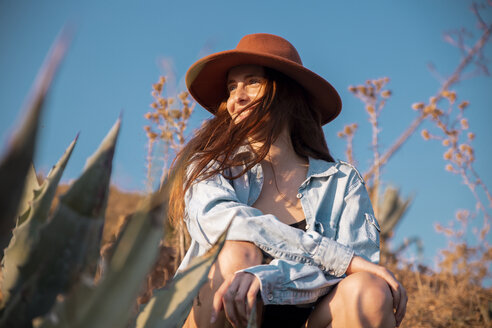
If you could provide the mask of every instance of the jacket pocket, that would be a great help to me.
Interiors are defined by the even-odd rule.
[[[366,225],[366,229],[369,239],[372,241],[379,247],[379,235],[381,230],[379,225],[376,219],[373,214],[365,213],[366,222],[365,227]]]

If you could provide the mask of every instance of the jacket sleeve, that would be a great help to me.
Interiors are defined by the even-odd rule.
[[[352,170],[351,174],[353,175],[343,201],[343,209],[340,218],[336,240],[340,243],[351,247],[356,255],[360,256],[374,263],[379,263],[380,253],[380,227],[374,215],[373,208],[367,191],[364,183],[357,171]]]
[[[230,221],[233,220],[227,238],[229,240],[249,241],[275,258],[315,266],[335,277],[339,277],[344,274],[353,256],[354,252],[351,247],[326,237],[313,230],[306,232],[289,226],[279,221],[274,215],[264,214],[259,210],[240,202],[232,185],[223,175],[218,174],[207,179],[193,184],[187,191],[185,197],[186,214],[185,219],[191,237],[205,248],[209,248],[226,228]]]
[[[260,280],[260,291],[262,299],[265,305],[272,304],[280,304],[284,305],[291,304],[306,304],[314,302],[319,298],[329,292],[342,278],[332,276],[324,272],[316,266],[298,263],[297,262],[278,259],[273,259],[270,264],[254,266],[240,271],[254,274]]]

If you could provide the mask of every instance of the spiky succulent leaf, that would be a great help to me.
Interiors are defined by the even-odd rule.
[[[413,197],[409,197],[404,200],[400,195],[399,190],[392,187],[387,187],[384,194],[382,201],[381,199],[380,213],[378,218],[381,228],[381,236],[384,240],[391,236],[392,232],[407,210],[412,201]]]
[[[178,327],[182,327],[191,309],[193,300],[198,293],[201,287],[207,280],[208,274],[212,265],[215,261],[224,244],[228,227],[219,238],[213,247],[204,255],[193,260],[185,271],[178,273],[170,283],[162,289],[155,292],[152,298],[139,315],[137,319],[137,328]]]
[[[96,272],[100,249],[100,243],[102,235],[102,230],[103,220],[108,200],[110,180],[112,169],[112,162],[114,155],[117,140],[121,124],[121,118],[119,118],[105,137],[98,148],[92,156],[88,158],[82,175],[75,181],[67,192],[60,198],[60,202],[65,204],[74,211],[85,217],[87,220],[93,219],[99,221],[94,226],[95,232],[87,234],[86,241],[88,247],[86,253],[83,265],[90,275],[94,275]]]
[[[386,231],[392,231],[395,227],[400,221],[410,205],[413,199],[413,197],[409,197],[405,199],[399,199],[398,206],[391,214],[388,218],[386,227]]]
[[[5,323],[12,326],[21,326],[35,318],[48,312],[54,303],[58,294],[66,292],[69,287],[80,278],[82,272],[93,277],[96,269],[100,242],[104,220],[103,216],[109,188],[109,179],[111,172],[111,162],[120,125],[119,119],[86,165],[83,173],[60,200],[59,205],[52,219],[44,225],[40,231],[39,240],[25,265],[18,270],[22,283],[17,290],[24,296],[17,302],[10,302],[6,304],[5,313],[0,319],[0,326]],[[23,318],[26,322],[16,322],[11,319]],[[88,209],[89,203],[94,206],[92,211]],[[74,199],[81,199],[79,204]],[[97,175],[98,179],[92,177]]]
[[[35,169],[33,164],[31,162],[30,168],[27,174],[23,191],[17,215],[16,227],[25,221],[29,215],[32,202],[35,196],[35,190],[41,189],[37,177]]]
[[[0,250],[3,250],[8,243],[11,237],[11,231],[17,218],[16,214],[19,209],[19,203],[21,199],[26,179],[33,157],[35,149],[36,137],[44,101],[54,76],[62,60],[68,44],[68,34],[62,32],[61,36],[56,40],[41,69],[31,90],[30,96],[23,111],[24,119],[19,129],[15,129],[15,133],[10,141],[10,145],[5,155],[1,160],[0,165],[0,209]],[[4,253],[0,252],[0,258]]]
[[[69,146],[58,162],[49,173],[42,186],[35,190],[30,191],[34,196],[29,207],[25,212],[26,218],[19,219],[19,224],[13,231],[13,236],[8,246],[5,250],[5,254],[2,265],[3,274],[2,293],[3,297],[2,304],[6,304],[9,300],[11,293],[16,293],[16,289],[20,289],[23,283],[22,278],[19,274],[19,268],[24,267],[32,254],[39,241],[39,233],[42,226],[46,223],[50,207],[54,197],[59,182],[76,143],[77,137]],[[32,184],[26,184],[27,189],[37,184],[37,180],[32,180]],[[34,178],[36,178],[34,171]]]
[[[147,274],[155,262],[158,252],[160,240],[162,236],[162,215],[165,210],[163,206],[152,206],[153,201],[147,201],[141,210],[134,214],[129,220],[122,233],[108,267],[96,286],[81,281],[71,292],[65,300],[58,303],[50,315],[37,322],[36,326],[44,328],[53,327],[89,327],[93,328],[104,327],[124,327],[131,316],[131,309],[144,281]]]
[[[55,300],[57,295],[66,291],[69,287],[79,276],[82,269],[82,263],[87,250],[87,236],[97,232],[103,224],[103,220],[89,220],[85,217],[79,215],[64,204],[60,204],[56,213],[52,220],[41,229],[39,241],[35,249],[24,267],[19,268],[19,275],[23,283],[15,288],[15,293],[6,305],[4,314],[0,319],[0,326],[24,326],[34,318],[48,312]],[[12,321],[21,318],[23,321]],[[20,298],[15,296],[24,295]]]
[[[384,225],[392,212],[394,211],[398,204],[398,190],[389,186],[386,188],[380,203],[381,203],[379,211],[379,224]]]
[[[88,217],[92,217],[96,218],[103,215],[106,207],[108,190],[106,187],[109,183],[112,164],[113,154],[121,123],[119,118],[100,145],[97,151],[92,156],[88,158],[82,176],[74,182],[70,189],[66,194],[62,196],[62,201],[77,212]]]

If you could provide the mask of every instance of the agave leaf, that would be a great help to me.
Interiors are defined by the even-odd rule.
[[[13,327],[22,327],[28,325],[32,319],[47,312],[51,307],[57,295],[65,291],[69,286],[72,280],[81,270],[80,259],[86,251],[85,238],[94,220],[88,220],[84,217],[79,215],[63,204],[60,204],[55,215],[52,220],[40,229],[39,239],[24,266],[19,268],[19,277],[15,285],[10,291],[10,298],[5,305],[4,312],[0,318],[0,326]]]
[[[106,207],[107,202],[108,188],[106,187],[109,183],[115,146],[121,124],[121,119],[118,119],[100,145],[98,149],[92,156],[88,158],[83,173],[80,178],[75,181],[68,192],[62,196],[63,202],[73,209],[83,215],[96,218],[103,215]]]
[[[151,207],[152,201],[147,201],[143,208],[132,216],[123,232],[107,269],[96,287],[85,283],[78,284],[64,301],[59,302],[52,313],[36,323],[36,327],[89,327],[93,328],[104,327],[124,327],[131,316],[131,308],[141,288],[143,281],[154,263],[158,254],[159,244],[162,234],[162,222],[163,206]]]
[[[30,210],[32,202],[35,196],[35,190],[41,189],[37,177],[35,169],[32,163],[26,177],[25,183],[22,196],[20,203],[19,209],[17,215],[16,227],[26,220],[29,215]]]
[[[398,190],[394,188],[388,186],[385,190],[381,203],[379,213],[379,223],[384,226],[386,222],[390,215],[395,209],[397,207],[398,199]]]
[[[11,237],[11,229],[13,228],[16,218],[16,213],[19,209],[19,203],[21,200],[27,174],[34,155],[37,132],[44,101],[54,76],[62,60],[68,44],[68,35],[65,29],[55,42],[42,67],[31,90],[29,98],[23,111],[24,118],[20,128],[16,129],[6,153],[0,162],[0,209],[0,250],[3,250]]]
[[[98,148],[92,156],[88,158],[82,175],[75,181],[67,192],[60,198],[60,202],[65,204],[74,211],[80,214],[90,221],[92,219],[98,222],[93,225],[93,231],[88,233],[86,237],[86,243],[88,246],[82,266],[88,270],[89,275],[93,276],[96,272],[100,249],[100,244],[102,236],[102,231],[104,223],[104,214],[106,209],[109,192],[110,179],[112,170],[112,162],[114,155],[117,140],[121,124],[121,118],[119,118],[103,140]]]
[[[66,194],[60,198],[60,202],[52,219],[40,229],[39,239],[24,266],[19,268],[19,275],[18,284],[12,289],[24,295],[21,299],[11,298],[20,301],[7,303],[4,311],[10,315],[3,315],[0,319],[0,325],[5,324],[9,326],[22,326],[36,317],[47,313],[52,306],[58,294],[66,292],[69,287],[80,278],[82,272],[93,277],[96,270],[100,242],[104,220],[103,216],[109,188],[109,177],[111,173],[111,163],[120,124],[119,119],[89,161],[81,176],[73,184]],[[93,204],[94,210],[88,211],[88,204]],[[24,322],[12,321],[22,317]],[[36,273],[37,279],[31,277]],[[73,202],[78,198],[80,203]],[[95,180],[92,175],[99,178]]]
[[[3,282],[2,286],[3,304],[8,302],[11,292],[15,293],[15,287],[19,288],[22,283],[22,277],[19,276],[19,268],[24,267],[29,259],[39,240],[39,233],[41,228],[47,220],[49,210],[55,194],[60,179],[77,141],[77,137],[69,146],[58,162],[52,169],[43,183],[35,193],[31,190],[31,194],[35,195],[31,206],[24,212],[26,217],[19,220],[19,225],[13,231],[13,237],[10,241],[9,245],[5,250],[5,256],[3,259]],[[32,180],[31,186],[26,184],[26,189],[37,184],[37,180]]]
[[[202,256],[194,259],[190,264],[187,269],[177,274],[171,282],[164,288],[155,292],[152,298],[139,315],[137,319],[137,328],[170,327],[182,327],[191,309],[193,300],[198,293],[201,287],[207,280],[208,274],[212,265],[215,261],[224,244],[229,227],[222,234],[212,248]]]
[[[384,194],[382,201],[381,200],[380,214],[378,218],[381,228],[381,238],[386,239],[390,237],[395,227],[400,221],[402,219],[413,199],[413,196],[403,199],[400,195],[399,190],[392,187],[387,187]]]
[[[386,227],[387,231],[392,231],[395,227],[400,221],[402,219],[413,199],[413,195],[404,200],[400,198],[398,200],[398,205],[396,209],[392,212],[387,221]]]

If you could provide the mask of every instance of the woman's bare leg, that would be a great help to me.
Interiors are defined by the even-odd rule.
[[[214,294],[226,279],[231,276],[237,271],[252,266],[261,264],[262,260],[262,253],[255,245],[249,242],[235,241],[226,241],[226,242],[216,262],[212,267],[209,274],[209,281],[200,289],[198,300],[195,299],[192,310],[183,327],[218,327],[223,328],[226,320],[224,312],[221,312],[214,324],[209,323],[212,310],[212,302]]]
[[[365,272],[361,272],[350,275],[345,278],[327,295],[321,300],[309,318],[306,327],[312,328],[323,327],[331,327],[335,328],[340,327],[395,327],[395,319],[393,309],[393,300],[391,292],[386,282],[382,279],[372,274]]]

